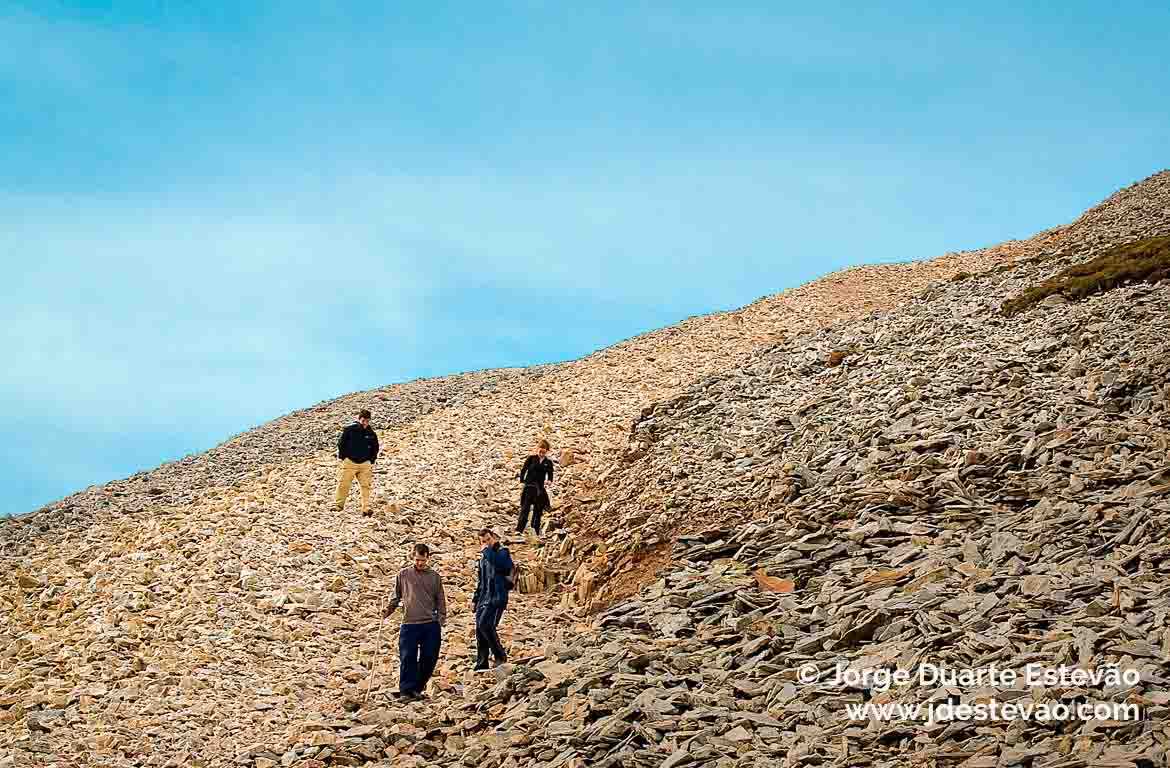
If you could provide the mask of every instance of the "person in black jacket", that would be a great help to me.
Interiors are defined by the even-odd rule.
[[[517,524],[516,534],[523,534],[528,522],[530,507],[533,512],[532,520],[534,532],[540,534],[542,512],[552,508],[545,487],[546,480],[550,485],[553,479],[553,465],[546,455],[550,447],[549,443],[545,438],[538,442],[537,454],[527,457],[519,474],[519,478],[523,485],[520,502],[520,512]]]
[[[369,506],[373,465],[377,458],[379,448],[377,434],[369,427],[371,416],[370,411],[363,409],[359,413],[357,422],[346,427],[341,434],[338,445],[338,457],[341,461],[340,476],[335,499],[335,510],[339,512],[343,509],[352,481],[357,477],[361,490],[363,515],[370,514]]]
[[[498,635],[498,628],[504,611],[507,607],[510,585],[507,578],[514,566],[508,550],[502,547],[499,539],[493,531],[485,528],[479,531],[479,541],[482,548],[477,573],[477,585],[473,598],[477,647],[477,657],[474,671],[488,671],[488,656],[494,656],[497,665],[506,663],[507,655]]]

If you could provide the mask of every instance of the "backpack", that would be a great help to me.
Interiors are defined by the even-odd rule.
[[[516,589],[521,567],[519,563],[513,560],[513,569],[505,576],[505,580],[508,586],[509,591]]]

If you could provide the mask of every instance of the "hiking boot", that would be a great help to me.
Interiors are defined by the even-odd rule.
[[[398,691],[393,694],[397,699],[408,702],[420,700],[426,698],[425,694],[419,691]]]

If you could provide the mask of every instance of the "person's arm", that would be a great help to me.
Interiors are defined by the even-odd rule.
[[[373,437],[373,448],[372,455],[370,460],[371,464],[375,463],[378,456],[379,450],[379,443],[377,433],[371,430]]]
[[[519,480],[524,483],[525,480],[525,476],[530,464],[530,458],[526,458],[523,464],[519,474]]]
[[[436,608],[435,608],[440,626],[445,626],[447,618],[447,605],[445,593],[441,577],[436,571],[435,575],[437,591],[436,600]]]
[[[473,606],[477,606],[481,598],[483,589],[482,568],[482,553],[481,556],[481,560],[476,564],[477,576],[477,583],[475,591],[473,595]]]
[[[398,608],[402,600],[401,579],[401,573],[395,578],[395,588],[392,596],[386,607],[385,614],[388,615]]]
[[[345,459],[345,444],[349,428],[347,426],[342,432],[338,442],[338,459]]]
[[[550,459],[546,459],[547,463],[548,482],[551,484],[553,480],[553,464]]]

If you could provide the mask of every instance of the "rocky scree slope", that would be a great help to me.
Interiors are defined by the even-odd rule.
[[[1017,254],[1016,243],[926,262],[852,269],[760,301],[737,312],[694,318],[568,363],[400,385],[310,408],[246,434],[211,452],[78,494],[0,528],[0,612],[0,759],[111,765],[353,765],[390,758],[426,762],[437,748],[420,723],[479,684],[467,679],[476,530],[484,524],[504,530],[514,521],[517,463],[539,435],[548,435],[561,451],[557,499],[603,472],[624,447],[630,423],[645,406],[678,393],[698,378],[725,370],[784,336],[890,306],[958,272],[989,268]],[[434,704],[377,714],[395,688],[396,619],[380,630],[380,607],[414,540],[431,543],[453,606]],[[339,515],[329,510],[335,478],[334,437],[360,406],[372,407],[385,452],[376,464],[374,518],[362,518],[352,504]],[[555,589],[513,601],[504,635],[515,657],[532,656],[550,639],[582,632]],[[516,542],[513,549],[532,568],[530,590],[556,584],[561,563],[540,561],[537,550]],[[441,741],[444,751],[462,750],[459,735]],[[354,711],[379,722],[353,722]]]
[[[599,637],[590,644],[550,644],[544,659],[500,673],[498,683],[447,716],[464,731],[475,722],[492,736],[448,761],[467,765],[600,766],[778,765],[1031,767],[1118,766],[1141,768],[1166,764],[1170,654],[1170,282],[1124,287],[1072,304],[1057,297],[1010,319],[997,311],[1005,300],[1116,241],[1094,236],[1085,248],[939,287],[894,312],[825,329],[754,355],[749,363],[649,410],[633,429],[627,465],[604,511],[618,515],[609,556],[628,542],[685,533],[672,544],[672,565],[656,582],[596,617]],[[992,700],[1020,705],[1134,704],[1138,718],[919,722],[849,718],[847,703],[986,703]],[[1018,684],[914,683],[886,690],[872,684],[839,687],[828,682],[836,666],[914,670],[924,663],[958,669],[1020,669]],[[1170,179],[1164,173],[1141,188],[1143,216],[1101,220],[1143,238],[1170,231]],[[1027,665],[1127,671],[1139,681],[1026,686],[1022,670]]]
[[[752,389],[762,382],[755,361],[725,375],[712,375],[687,392],[648,407],[633,424],[620,463],[600,489],[590,487],[583,502],[570,496],[562,509],[575,539],[569,546],[590,562],[581,569],[582,597],[603,607],[646,581],[644,562],[661,566],[675,536],[698,532],[723,520],[748,518],[775,504],[797,504],[802,489],[824,474],[798,437],[808,430],[826,430],[825,408],[857,411],[881,402],[887,421],[906,418],[935,399],[940,376],[977,377],[999,364],[979,356],[993,353],[978,345],[982,335],[1013,325],[996,311],[1005,302],[1069,266],[1086,262],[1114,246],[1170,233],[1170,172],[1162,172],[1115,194],[1067,226],[1049,230],[1017,248],[1014,259],[974,275],[965,271],[952,278],[955,284],[934,286],[894,312],[879,312],[832,335],[799,336],[756,354],[768,358],[769,371],[785,371],[787,392],[770,399]],[[843,374],[860,366],[871,370],[878,360],[902,367],[882,371],[881,384],[890,386],[877,401]],[[948,356],[923,369],[913,363],[931,347],[919,348],[924,342],[948,346]],[[895,323],[917,311],[920,324],[907,334]],[[832,484],[837,467],[818,481]],[[767,407],[766,428],[756,415]],[[724,392],[740,393],[733,398],[721,397]],[[880,431],[884,421],[867,426]]]
[[[648,762],[760,758],[754,728],[777,728],[756,697],[735,693],[735,711],[745,713],[726,740],[722,720],[680,714],[721,693],[701,671],[661,676],[659,646],[699,667],[712,661],[698,646],[671,646],[709,617],[731,650],[756,619],[730,613],[767,608],[771,597],[743,589],[743,565],[728,562],[684,568],[647,594],[672,606],[676,632],[652,630],[649,621],[609,616],[601,640],[562,609],[558,593],[522,595],[504,623],[516,658],[529,662],[503,669],[494,689],[464,675],[470,622],[464,605],[473,579],[474,531],[481,525],[507,526],[513,516],[515,464],[537,434],[548,434],[563,451],[559,502],[577,512],[598,510],[595,495],[622,488],[630,425],[644,409],[755,360],[778,342],[894,307],[961,272],[978,273],[1055,250],[1068,239],[1062,229],[1029,240],[922,263],[853,269],[727,314],[696,318],[574,361],[537,370],[475,373],[444,402],[421,381],[397,417],[374,406],[387,452],[378,465],[376,517],[328,513],[333,481],[332,436],[365,401],[359,397],[329,413],[310,410],[244,438],[266,464],[240,464],[173,475],[174,498],[151,472],[113,488],[89,490],[36,515],[0,527],[0,566],[14,577],[0,586],[0,608],[9,619],[0,628],[0,757],[104,765],[421,765],[439,762],[581,765],[597,760]],[[395,621],[379,634],[378,605],[412,541],[433,541],[455,607],[433,703],[398,707],[390,702]],[[587,537],[563,535],[557,546],[520,552],[527,558],[593,558]],[[652,725],[625,707],[607,714],[603,687],[617,694],[606,706],[618,706],[630,692],[662,717]],[[324,440],[325,451],[298,453],[296,433]],[[725,538],[702,542],[704,556],[730,548]],[[678,706],[652,701],[665,687]]]

